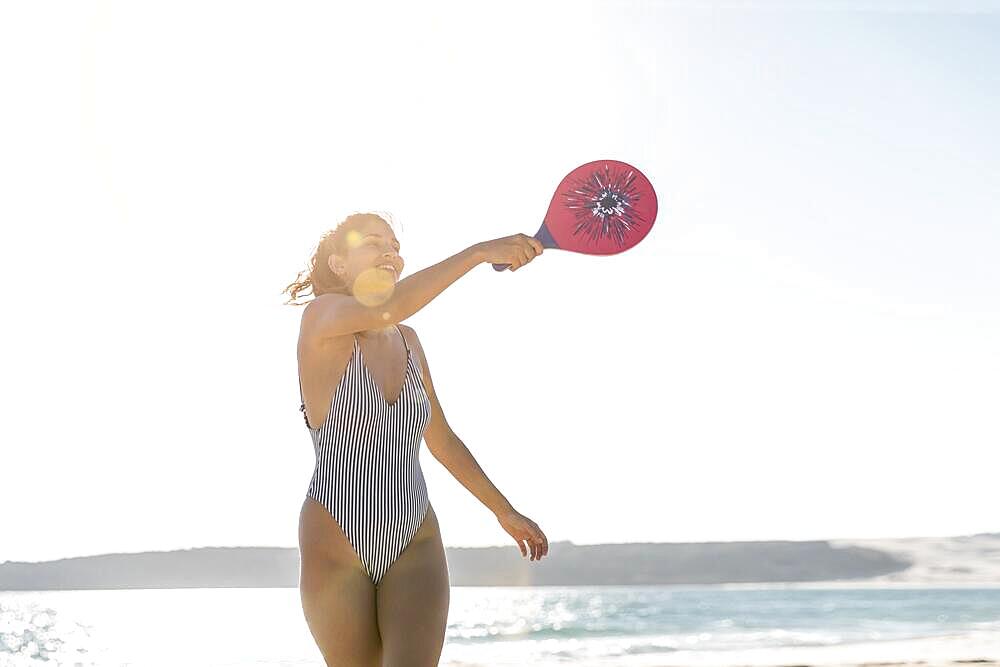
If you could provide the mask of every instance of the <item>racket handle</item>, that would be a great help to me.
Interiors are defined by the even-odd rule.
[[[554,240],[544,222],[543,222],[538,231],[533,236],[540,241],[541,241],[543,248],[557,248],[559,247]],[[503,271],[510,267],[510,264],[491,264],[495,271]]]

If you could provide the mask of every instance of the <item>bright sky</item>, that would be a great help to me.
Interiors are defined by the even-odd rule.
[[[388,211],[396,222],[408,276],[481,240],[536,230],[558,180],[580,163],[607,157],[637,165],[658,189],[660,213],[652,233],[635,250],[606,258],[550,251],[516,274],[478,266],[413,317],[448,420],[498,488],[554,542],[709,541],[951,535],[998,530],[995,459],[1000,429],[1000,3],[960,2],[407,3],[126,2],[6,3],[0,11],[0,218],[3,222],[2,285],[6,310],[0,391],[0,561],[209,546],[295,546],[298,514],[313,468],[313,450],[298,407],[295,354],[301,309],[282,305],[284,288],[305,265],[321,233],[356,210]],[[446,546],[514,545],[490,513],[423,448],[421,463]]]

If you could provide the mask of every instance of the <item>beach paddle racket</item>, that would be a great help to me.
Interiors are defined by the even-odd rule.
[[[651,230],[657,214],[657,198],[651,183],[638,169],[626,163],[613,160],[599,160],[581,165],[565,176],[559,184],[552,198],[540,228],[534,235],[544,248],[552,248],[593,255],[607,255],[620,253],[637,245]],[[506,270],[511,264],[491,264],[496,271]]]

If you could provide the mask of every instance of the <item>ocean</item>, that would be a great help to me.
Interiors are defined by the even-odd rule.
[[[857,664],[868,661],[1000,660],[1000,588],[951,588],[776,585],[726,586],[453,587],[445,645],[440,664],[445,667],[555,666],[612,667]],[[0,592],[0,667],[36,665],[161,667],[324,666],[302,615],[297,588],[97,590],[91,591]]]

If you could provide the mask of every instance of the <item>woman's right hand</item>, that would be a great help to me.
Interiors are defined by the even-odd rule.
[[[485,261],[494,264],[510,264],[509,270],[514,271],[526,264],[543,252],[543,246],[539,240],[521,233],[484,242],[477,244]]]

